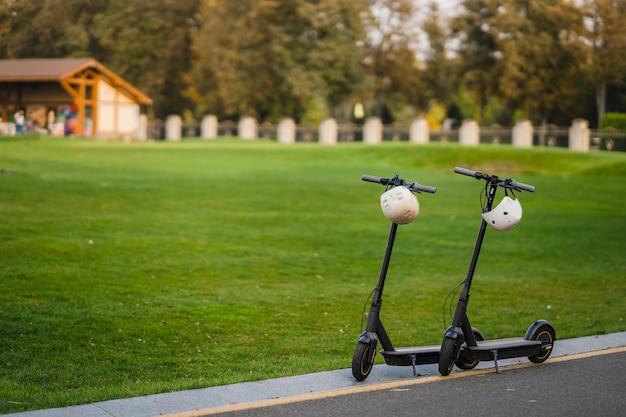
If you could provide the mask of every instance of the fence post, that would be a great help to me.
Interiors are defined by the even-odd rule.
[[[319,127],[319,143],[327,145],[334,145],[337,143],[338,127],[336,120],[332,118],[325,118],[321,123]]]
[[[574,120],[569,130],[569,136],[568,140],[569,144],[569,149],[575,151],[588,152],[590,143],[590,133],[588,127],[588,121],[580,118]]]
[[[424,144],[429,143],[429,133],[428,122],[426,118],[422,117],[419,117],[414,119],[410,127],[409,136],[409,142],[417,144]]]
[[[148,133],[148,118],[146,114],[140,114],[139,119],[138,140],[142,141],[146,141],[148,136],[147,131]]]
[[[242,139],[250,140],[258,138],[258,124],[256,120],[252,117],[248,116],[243,116],[240,120],[238,124],[238,136]]]
[[[181,141],[182,124],[182,120],[180,116],[176,115],[169,115],[166,120],[166,140],[171,141]]]
[[[383,128],[381,119],[377,117],[369,117],[366,121],[363,127],[363,143],[368,144],[378,144],[382,142],[382,132]]]
[[[474,146],[479,145],[479,128],[478,124],[475,120],[471,119],[467,119],[463,121],[459,131],[459,143],[463,145]]]
[[[517,120],[514,126],[512,132],[512,145],[516,147],[521,147],[528,148],[532,147],[533,129],[531,122],[527,120]]]
[[[217,116],[213,115],[205,115],[202,120],[201,125],[201,137],[204,139],[215,139],[217,136],[218,127],[218,123]]]
[[[281,119],[278,125],[277,130],[277,139],[279,143],[287,144],[291,144],[295,143],[295,137],[296,127],[294,119],[286,117]]]

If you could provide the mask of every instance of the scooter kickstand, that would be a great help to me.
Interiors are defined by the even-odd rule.
[[[496,349],[495,349],[491,351],[491,352],[493,356],[494,363],[495,365],[497,375],[498,374],[500,374],[498,363],[498,353]]]
[[[417,372],[416,363],[416,356],[417,355],[414,354],[410,355],[412,364],[414,378],[415,378],[421,375]]]

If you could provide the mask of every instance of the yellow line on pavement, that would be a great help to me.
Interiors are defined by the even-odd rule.
[[[217,407],[183,412],[159,416],[163,417],[203,417],[222,413],[274,406],[327,398],[374,391],[395,389],[408,386],[465,377],[481,375],[495,372],[493,368],[474,370],[453,373],[447,376],[436,375],[369,385],[364,385],[347,388],[280,398],[270,399],[246,403],[240,403]],[[622,352],[626,351],[626,346],[551,358],[546,363],[562,362]],[[539,365],[528,362],[500,367],[501,371],[516,369],[528,366],[535,366]]]

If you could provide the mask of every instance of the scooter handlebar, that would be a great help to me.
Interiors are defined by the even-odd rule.
[[[401,185],[406,186],[412,191],[417,192],[421,192],[436,193],[436,187],[424,185],[419,184],[415,182],[408,184],[402,179],[396,178],[398,177],[392,179],[388,178],[383,178],[375,176],[369,175],[362,175],[362,180],[364,181],[382,184],[386,186],[389,185],[393,185],[397,186]]]
[[[417,191],[431,193],[435,193],[436,191],[436,187],[418,184],[419,183],[413,183],[411,184],[410,185],[410,189],[414,191]]]
[[[482,179],[489,180],[493,178],[498,179],[496,178],[484,173],[460,167],[455,167],[454,171],[459,174],[466,175],[478,179]],[[532,192],[535,192],[535,187],[531,185],[519,182],[512,179],[508,179],[504,181],[503,186],[510,188]]]
[[[481,178],[482,174],[476,171],[460,167],[455,167],[454,172],[460,174],[465,175],[477,178]]]
[[[362,180],[364,181],[378,183],[382,183],[383,178],[378,177],[369,175],[362,175]]]
[[[508,183],[512,188],[518,189],[526,191],[533,192],[535,191],[535,187],[531,185],[522,183],[511,179]]]

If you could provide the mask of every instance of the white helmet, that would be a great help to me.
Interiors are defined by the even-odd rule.
[[[501,202],[494,208],[490,211],[482,214],[483,219],[493,228],[498,231],[506,231],[512,228],[518,224],[522,217],[522,209],[521,205],[517,199],[514,200],[507,196],[505,196]]]
[[[399,224],[407,224],[413,221],[417,216],[419,212],[419,204],[417,198],[409,189],[404,186],[398,186],[388,190],[380,196],[381,208],[384,214],[392,223]]]

